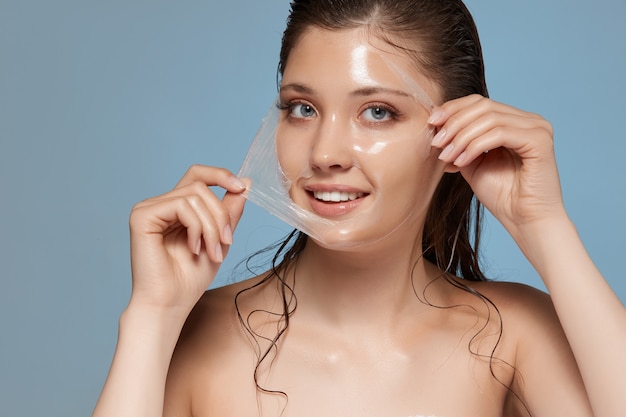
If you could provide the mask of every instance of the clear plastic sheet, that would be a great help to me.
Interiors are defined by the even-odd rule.
[[[278,99],[269,108],[242,164],[238,176],[251,178],[251,185],[245,192],[246,198],[293,227],[300,230],[324,246],[341,249],[365,245],[373,243],[372,238],[365,238],[354,231],[367,222],[375,222],[379,220],[366,210],[362,212],[356,211],[346,216],[324,217],[302,207],[294,202],[290,196],[290,190],[294,182],[288,178],[311,178],[314,174],[311,165],[301,166],[301,172],[290,172],[288,176],[279,162],[280,156],[287,158],[295,152],[302,153],[311,151],[302,146],[286,145],[297,142],[299,138],[285,137],[300,134],[297,129],[289,128],[279,108]],[[381,153],[391,142],[402,141],[418,141],[422,144],[423,158],[428,158],[431,150],[430,141],[434,132],[432,128],[424,122],[409,133],[395,137],[391,137],[383,131],[364,128],[352,121],[343,121],[345,134],[342,138],[352,156],[351,166],[359,170],[361,158]],[[428,115],[434,106],[434,102],[419,84],[390,60],[378,54],[378,62],[383,62],[396,77],[404,92],[413,99],[416,107],[422,107]],[[367,61],[356,62],[360,66],[353,71],[355,76],[362,77],[368,74]],[[396,228],[402,226],[401,221]]]

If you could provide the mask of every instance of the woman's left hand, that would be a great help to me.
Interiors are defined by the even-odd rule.
[[[523,238],[524,230],[537,230],[532,225],[541,225],[542,221],[565,216],[553,145],[553,132],[551,124],[541,116],[523,111],[478,95],[472,95],[447,102],[433,111],[428,123],[439,128],[438,134],[433,138],[433,146],[443,150],[438,158],[452,165],[452,169],[458,169],[469,184],[479,200],[507,229],[515,239]]]
[[[543,384],[540,376],[535,385],[529,380],[570,356],[567,349],[561,346],[568,342],[575,357],[562,370],[577,378],[578,370],[583,379],[579,391],[585,390],[595,416],[623,416],[626,409],[623,392],[626,381],[623,354],[626,349],[626,311],[587,253],[564,208],[553,148],[553,133],[551,125],[540,116],[522,111],[477,95],[449,101],[433,111],[429,122],[440,130],[433,140],[433,146],[442,150],[439,158],[447,163],[448,170],[459,170],[478,198],[507,229],[540,275],[550,294],[553,305],[545,304],[552,313],[543,315],[543,335],[553,339],[544,345],[538,339],[526,344],[525,338],[518,347],[515,368],[528,377],[528,386],[537,388]],[[553,360],[546,357],[547,347],[552,346]],[[547,410],[551,401],[539,394],[535,398],[543,398]],[[560,348],[554,343],[555,337],[562,337]],[[565,334],[556,336],[559,332],[557,319]],[[534,306],[532,316],[539,317]],[[587,416],[592,410],[581,410]]]

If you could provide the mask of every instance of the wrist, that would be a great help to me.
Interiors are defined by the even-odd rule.
[[[182,309],[158,307],[141,303],[131,299],[130,303],[122,313],[120,317],[120,331],[126,329],[130,329],[141,334],[145,337],[151,336],[166,339],[177,339],[189,313],[188,311]]]
[[[513,237],[516,242],[526,257],[542,277],[551,272],[551,266],[570,258],[580,251],[584,251],[577,229],[565,212],[562,214],[524,225],[518,227]]]

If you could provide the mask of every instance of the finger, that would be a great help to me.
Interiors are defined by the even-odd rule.
[[[228,212],[218,199],[217,204],[209,200],[208,205],[202,193],[196,193],[184,197],[202,223],[202,241],[204,244],[205,250],[212,260],[219,263],[223,262],[224,256],[221,244],[224,240],[223,232],[224,228],[229,222],[229,217]]]
[[[489,100],[485,99],[481,96],[469,96],[446,103],[432,114],[438,114],[439,128],[437,133],[433,138],[431,143],[433,147],[443,148],[449,144],[463,128],[475,121],[489,110]]]
[[[438,133],[433,137],[432,146],[442,148],[448,145],[461,131],[474,124],[478,127],[482,122],[485,126],[483,130],[488,128],[487,124],[490,120],[495,124],[498,120],[498,116],[509,115],[518,117],[517,122],[512,124],[518,126],[526,120],[537,120],[536,115],[531,114],[501,103],[479,96],[470,96],[465,98],[454,100],[445,104],[437,110],[440,114],[439,118],[440,124]]]
[[[232,232],[237,225],[241,217],[246,200],[244,196],[240,193],[232,193],[227,191],[222,200],[220,200],[203,184],[198,181],[180,190],[187,190],[190,194],[184,197],[196,213],[202,224],[202,235],[205,248],[211,259],[217,262],[222,262],[229,246],[232,244]],[[245,185],[249,185],[250,181],[246,180]]]
[[[441,160],[448,162],[455,161],[466,149],[469,144],[474,142],[478,138],[489,133],[489,137],[493,137],[495,134],[500,133],[503,140],[506,139],[505,133],[516,134],[516,130],[520,132],[518,136],[529,138],[529,136],[524,136],[524,132],[532,136],[532,130],[536,128],[538,124],[536,120],[514,114],[491,111],[479,116],[476,120],[470,121],[448,140],[447,144],[439,156]],[[504,146],[504,142],[500,145],[496,145],[493,147]]]
[[[182,186],[178,184],[175,188],[164,193],[144,200],[138,203],[139,206],[156,204],[161,201],[179,197],[184,197],[194,193],[199,193],[205,195],[209,199],[212,194],[215,200],[219,202],[219,200],[210,189],[206,183],[199,181],[195,181]]]
[[[214,232],[219,238],[221,242],[227,245],[232,244],[231,216],[229,208],[212,192],[207,188],[206,184],[199,182],[195,182],[183,189],[190,193],[188,197],[198,212],[207,223],[215,226]],[[235,193],[231,193],[227,191],[227,194],[240,195]]]
[[[170,198],[173,196],[184,196],[187,192],[185,188],[197,182],[202,184],[206,188],[213,186],[220,186],[228,191],[232,193],[240,193],[246,190],[246,186],[244,182],[226,169],[199,165],[192,165],[184,175],[174,189],[160,195],[143,200],[137,205],[149,205],[161,200]]]
[[[488,109],[490,108],[497,111],[507,112],[533,118],[543,118],[536,114],[527,112],[517,108],[477,94],[473,94],[467,96],[451,100],[432,110],[431,115],[428,122],[432,125],[437,126],[442,125],[446,122],[448,118],[464,110],[472,108],[480,109],[481,108]]]
[[[148,199],[138,204],[140,206],[148,206],[158,204],[162,201],[177,198],[186,198],[208,224],[216,224],[214,232],[219,236],[221,241],[228,245],[232,244],[231,217],[228,209],[222,202],[208,187],[205,183],[197,181],[188,185],[176,188],[169,192],[159,196]],[[226,192],[230,194],[238,195],[235,193]]]
[[[130,218],[130,224],[131,234],[158,235],[162,238],[168,231],[175,229],[177,224],[186,230],[187,238],[187,246],[192,253],[198,255],[200,251],[200,245],[203,227],[201,219],[197,216],[196,212],[186,199],[180,198],[161,201],[159,204],[137,206],[132,210]]]
[[[232,243],[232,237],[224,236],[224,232],[228,232],[227,226],[230,222],[229,212],[219,199],[203,184],[195,183],[182,189],[174,190],[166,197],[142,203],[141,208],[150,214],[150,210],[161,216],[155,223],[153,233],[165,233],[167,228],[177,221],[176,213],[159,212],[164,207],[178,207],[171,204],[180,204],[180,211],[191,209],[200,223],[200,226],[190,230],[190,244],[193,252],[198,256],[203,242],[206,253],[215,262],[223,262],[222,242],[228,244]],[[182,195],[175,195],[184,192]]]
[[[230,223],[231,231],[235,229],[243,213],[244,207],[247,200],[242,194],[238,193],[232,193],[228,192],[223,196],[222,202],[227,209],[229,213],[230,219]],[[250,179],[242,179],[246,185],[246,188],[250,186]]]
[[[467,96],[449,101],[438,107],[433,108],[430,116],[428,120],[428,123],[433,126],[442,126],[448,120],[451,115],[455,114],[462,109],[468,107],[486,98],[477,94]]]
[[[219,186],[233,193],[242,193],[245,189],[245,183],[228,170],[224,168],[213,167],[200,165],[192,165],[184,175],[176,186],[175,188],[181,188],[196,182],[200,182],[205,184],[208,186]]]
[[[197,181],[190,184],[176,188],[166,193],[159,196],[147,199],[137,204],[139,206],[148,206],[153,205],[165,200],[169,200],[175,198],[187,198],[197,207],[202,204],[209,207],[217,221],[220,225],[224,226],[230,223],[230,217],[228,211],[219,198],[210,190],[206,184],[200,181]]]
[[[497,159],[502,165],[511,164],[509,163],[517,164],[520,158],[516,158],[513,151],[501,147],[487,153],[481,153],[471,160],[468,157],[468,162],[461,167],[459,167],[460,172],[469,184],[474,184],[474,174],[482,165],[487,157]]]
[[[454,150],[452,154],[448,156],[448,162],[452,162],[456,167],[464,167],[472,163],[476,158],[485,153],[501,147],[511,150],[524,160],[529,160],[532,158],[539,158],[548,154],[549,148],[551,143],[548,132],[541,127],[537,127],[522,129],[506,126],[498,126],[470,141],[464,146]]]

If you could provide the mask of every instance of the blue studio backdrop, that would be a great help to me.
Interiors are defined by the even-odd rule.
[[[260,121],[276,93],[275,76],[280,39],[288,11],[289,0],[193,1],[133,0],[97,2],[73,0],[0,0],[0,350],[0,416],[89,416],[106,376],[117,337],[117,320],[130,294],[128,215],[133,203],[171,189],[190,164],[218,165],[237,171]],[[625,247],[626,182],[624,173],[626,102],[626,2],[622,0],[528,0],[524,1],[468,0],[483,40],[490,93],[494,99],[543,115],[555,125],[557,155],[567,207],[595,261],[621,299],[626,302],[626,282],[621,264]],[[230,273],[235,264],[248,254],[282,237],[290,228],[250,203],[235,236],[236,242],[214,286],[244,277]],[[495,279],[521,281],[543,289],[539,278],[501,227],[489,217],[486,224],[484,256],[489,275]]]

